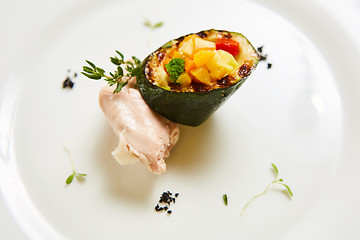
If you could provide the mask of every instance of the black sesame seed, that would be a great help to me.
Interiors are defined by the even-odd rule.
[[[66,77],[66,78],[63,83],[63,88],[67,88],[67,87],[72,89],[74,85],[74,84],[69,77]]]
[[[173,212],[170,210],[168,210],[167,213],[170,214]]]
[[[175,193],[175,197],[178,197],[179,195],[179,193]]]
[[[267,55],[260,55],[260,57],[259,61],[265,61],[267,59]]]
[[[272,64],[270,63],[269,64],[268,62],[267,67],[269,70],[272,66]]]

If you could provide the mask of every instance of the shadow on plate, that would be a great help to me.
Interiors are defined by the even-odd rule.
[[[139,202],[137,203],[145,202],[150,194],[157,176],[149,171],[148,169],[139,162],[132,165],[122,166],[115,160],[111,154],[118,144],[118,138],[109,125],[105,121],[103,129],[99,135],[98,142],[99,150],[94,151],[99,168],[103,176],[105,187],[109,193],[115,197],[130,201],[133,203]]]
[[[103,129],[99,135],[98,140],[98,149],[94,150],[94,155],[104,180],[105,186],[109,193],[117,198],[129,201],[133,203],[139,203],[146,202],[152,191],[154,184],[161,176],[156,175],[149,171],[144,165],[139,162],[132,165],[122,166],[115,160],[111,154],[118,144],[118,138],[109,125],[105,121]],[[161,175],[169,174],[173,171],[180,172],[197,172],[203,170],[208,164],[206,160],[211,152],[209,148],[212,148],[213,121],[210,119],[198,127],[194,127],[180,126],[180,137],[178,142],[172,151],[170,157],[166,159],[167,167],[167,171]]]
[[[214,147],[214,136],[215,132],[214,129],[215,121],[213,117],[211,117],[201,125],[197,127],[191,127],[180,125],[180,136],[178,142],[172,151],[170,157],[166,160],[167,166],[167,171],[169,172],[173,171],[180,172],[198,172],[204,170],[209,164],[208,160]]]

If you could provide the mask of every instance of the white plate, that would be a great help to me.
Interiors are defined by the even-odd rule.
[[[2,193],[1,222],[5,224],[0,236],[6,239],[155,239],[163,237],[179,239],[358,239],[360,235],[357,225],[360,195],[357,191],[359,163],[359,115],[358,111],[359,75],[356,68],[357,47],[353,43],[353,35],[348,34],[335,19],[314,2],[294,3],[274,0],[273,4],[242,1],[185,1],[174,3],[159,1],[118,1],[51,4],[39,1],[35,4],[49,10],[38,15],[26,14],[20,22],[32,30],[22,30],[21,36],[26,37],[27,41],[5,37],[4,44],[12,43],[12,50],[3,46],[7,61],[2,61],[6,73],[1,82],[0,122],[1,138],[0,180]],[[231,99],[204,124],[196,128],[182,127],[180,140],[167,161],[169,170],[164,174],[156,177],[140,164],[122,167],[109,154],[117,144],[117,140],[97,104],[98,92],[102,82],[89,80],[81,76],[74,78],[75,86],[72,90],[64,90],[61,86],[65,76],[80,72],[86,58],[107,69],[112,67],[108,59],[116,50],[142,58],[168,40],[188,33],[210,28],[215,28],[241,32],[257,47],[264,46],[263,51],[268,54],[268,61],[260,63],[256,71]],[[275,186],[264,196],[253,202],[241,218],[240,211],[247,200],[264,189],[273,178],[270,163],[278,165],[280,175],[295,193],[290,199],[280,186]],[[154,208],[162,192],[167,190],[180,193],[171,215],[155,212]],[[76,170],[89,174],[84,180],[76,179],[68,187],[64,181],[71,172],[70,161],[64,149],[65,142],[73,152]],[[153,22],[164,21],[164,26],[151,32],[143,24],[145,17]],[[227,194],[230,205],[224,206],[222,194]],[[23,29],[17,20],[12,26]],[[27,24],[26,17],[35,17]],[[268,62],[273,64],[271,69],[267,69]],[[10,20],[15,18],[8,12]]]

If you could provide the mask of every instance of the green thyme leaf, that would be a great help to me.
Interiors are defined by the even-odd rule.
[[[133,77],[137,75],[141,69],[140,67],[137,67],[133,69],[131,73],[132,78]]]
[[[105,72],[102,68],[96,67],[96,71],[99,75],[103,77]]]
[[[87,66],[83,66],[83,71],[87,73],[92,73],[95,71],[93,69]]]
[[[94,69],[92,70],[96,70],[96,68],[95,64],[94,64],[91,62],[87,60],[84,60]]]
[[[134,60],[135,65],[140,65],[141,63],[141,62],[137,57],[133,56],[132,55],[133,62]]]
[[[226,207],[228,204],[228,199],[227,194],[225,194],[223,196],[223,200]]]
[[[121,91],[123,87],[128,83],[126,82],[118,82],[116,88],[113,93],[117,93]]]
[[[99,67],[96,67],[96,65],[90,61],[84,60],[91,66],[83,66],[83,72],[81,72],[83,75],[91,79],[97,80],[102,79],[106,81],[111,86],[116,84],[116,89],[115,87],[114,93],[120,92],[122,88],[127,84],[128,79],[122,77],[131,77],[136,76],[139,70],[138,68],[141,64],[140,60],[134,56],[132,56],[132,61],[128,61],[124,62],[124,55],[117,50],[115,51],[119,56],[110,57],[110,61],[117,66],[116,70],[113,72],[109,72],[109,76],[105,75],[105,70]],[[124,71],[123,66],[127,72],[124,76]]]
[[[121,57],[121,61],[124,62],[124,55],[120,52],[118,50],[114,51]]]
[[[120,65],[121,63],[121,61],[116,57],[110,57],[111,62],[116,65]]]
[[[117,69],[116,75],[121,76],[123,76],[124,72],[121,66],[118,66]]]
[[[101,75],[97,73],[89,74],[90,73],[81,72],[83,75],[89,78],[94,80],[98,80],[101,79]]]

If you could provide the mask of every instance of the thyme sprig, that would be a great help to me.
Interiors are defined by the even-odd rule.
[[[117,93],[121,91],[122,88],[126,85],[129,80],[123,77],[131,77],[136,76],[138,70],[141,63],[139,59],[132,55],[132,61],[124,61],[124,55],[120,52],[116,50],[117,55],[110,57],[110,61],[117,66],[116,70],[113,72],[109,72],[110,76],[105,74],[105,70],[97,66],[89,60],[85,60],[89,66],[83,66],[83,70],[82,74],[87,77],[94,80],[98,80],[102,79],[108,82],[109,85],[112,86],[116,84],[116,87],[113,93]],[[126,70],[126,75],[125,73]]]
[[[272,163],[272,168],[275,174],[275,180],[268,184],[264,191],[258,194],[253,196],[244,206],[242,209],[241,214],[242,217],[244,213],[244,212],[251,202],[257,198],[266,194],[271,186],[271,185],[275,184],[279,184],[285,187],[288,193],[292,198],[293,196],[293,194],[290,188],[287,184],[284,183],[283,179],[279,178],[279,173],[278,169],[276,165]]]
[[[72,173],[71,175],[67,177],[66,182],[66,184],[70,184],[73,180],[75,176],[83,177],[87,176],[87,174],[76,172],[75,168],[74,167],[74,163],[71,151],[70,150],[66,144],[64,147],[64,148],[67,153],[68,153],[71,163],[72,169]]]

